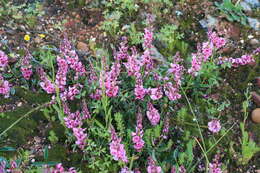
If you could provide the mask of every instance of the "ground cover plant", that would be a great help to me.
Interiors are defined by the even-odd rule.
[[[233,172],[260,172],[260,138],[259,115],[260,96],[259,39],[259,1],[200,1],[138,0],[84,1],[80,0],[12,1],[0,0],[0,15],[0,141],[0,173],[13,172],[44,173],[79,172],[86,173],[90,172],[151,173],[182,173],[205,172],[210,173]]]

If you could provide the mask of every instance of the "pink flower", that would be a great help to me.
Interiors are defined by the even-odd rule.
[[[184,68],[183,66],[178,64],[172,63],[169,65],[171,66],[168,71],[168,73],[172,73],[174,76],[174,80],[176,83],[176,84],[180,86],[181,84],[181,80]]]
[[[222,173],[221,167],[221,163],[218,161],[220,160],[219,155],[215,155],[215,158],[214,158],[212,163],[209,163],[209,173]]]
[[[144,31],[145,29],[144,38],[144,47],[147,48],[151,48],[152,46],[153,37],[153,33],[151,29],[149,28],[145,28]]]
[[[90,114],[86,103],[84,99],[82,105],[82,111],[83,117],[81,118],[86,119],[88,119],[92,116]]]
[[[128,52],[127,39],[128,38],[124,37],[121,39],[123,40],[120,44],[119,50],[116,54],[115,58],[116,60],[120,60],[127,59],[129,55],[128,56]]]
[[[57,58],[58,70],[56,76],[56,80],[55,82],[58,87],[59,87],[60,91],[64,91],[65,89],[66,83],[66,79],[67,81],[66,77],[68,70],[68,65],[66,60],[65,59],[58,56]]]
[[[69,113],[67,117],[64,118],[65,123],[66,127],[71,129],[76,128],[82,126],[83,122],[82,124],[82,118],[79,111],[77,111],[73,113],[72,113],[67,110],[66,109],[66,113]]]
[[[153,105],[150,103],[149,102],[147,106],[148,108],[148,109],[146,113],[148,118],[152,125],[157,125],[159,123],[160,119],[160,115],[157,109],[155,109]]]
[[[195,54],[193,52],[192,57],[192,63],[191,61],[192,65],[191,67],[188,71],[188,73],[192,74],[192,75],[196,76],[198,71],[200,71],[202,64],[202,58],[199,56],[201,55]]]
[[[216,133],[220,131],[221,127],[220,121],[218,120],[213,120],[209,122],[208,123],[208,128],[211,132]]]
[[[6,54],[4,52],[0,50],[0,67],[1,67],[5,68],[3,67],[7,66],[8,62],[8,58]]]
[[[179,90],[176,86],[175,88],[171,82],[167,82],[164,86],[165,95],[167,96],[169,100],[173,101],[177,100],[181,98],[181,95],[179,94]]]
[[[140,71],[141,67],[141,63],[137,58],[137,53],[135,48],[132,48],[132,55],[130,56],[128,56],[127,61],[127,63],[124,63],[125,66],[127,70],[129,76],[137,76]]]
[[[150,93],[150,96],[152,100],[157,100],[161,98],[162,98],[163,94],[161,88],[159,87],[157,88],[155,88],[149,89]]]
[[[121,138],[118,138],[116,133],[113,127],[111,127],[111,138],[112,140],[110,144],[109,143],[110,147],[110,154],[113,156],[114,160],[120,160],[126,163],[128,162],[128,158],[127,158],[125,149],[124,148],[124,144],[121,144]]]
[[[44,68],[39,68],[38,70],[37,68],[37,73],[39,74],[41,82],[40,81],[40,85],[42,88],[44,90],[49,94],[55,93],[55,85],[48,79],[46,74],[43,69]]]
[[[74,84],[76,85],[71,86],[73,87],[69,86],[69,89],[64,91],[64,92],[59,95],[61,95],[61,99],[64,101],[69,100],[74,100],[75,96],[79,94],[80,92],[81,91],[77,88],[81,87],[79,88],[83,87],[79,84]]]
[[[209,31],[208,34],[210,40],[218,50],[219,48],[223,47],[226,43],[226,40],[223,38],[218,36],[216,32],[213,32]]]
[[[148,159],[148,163],[147,172],[150,173],[161,173],[162,171],[161,167],[160,166],[156,166],[155,163],[155,162],[150,156]]]
[[[212,56],[213,50],[213,44],[209,42],[204,42],[202,45],[202,53],[204,58],[203,59],[204,63],[205,62],[210,58],[208,57]]]
[[[144,100],[143,99],[145,96],[147,92],[147,89],[143,88],[143,86],[141,85],[136,85],[134,90],[135,94],[135,98],[140,100]]]
[[[85,141],[87,137],[87,134],[85,132],[86,129],[83,129],[79,127],[75,128],[73,128],[73,133],[76,138],[76,145],[78,145],[81,150],[83,150],[86,144],[86,141]]]
[[[8,81],[4,80],[4,79],[0,73],[0,94],[4,95],[6,98],[9,97],[10,87],[10,85]]]
[[[145,69],[148,70],[150,70],[154,68],[154,63],[151,57],[151,51],[148,49],[146,49],[141,57],[141,66],[145,65]]]
[[[24,78],[27,80],[29,80],[32,74],[33,73],[31,68],[32,66],[30,65],[31,55],[27,49],[26,51],[26,55],[22,60],[21,68],[20,69]]]
[[[90,96],[90,98],[97,100],[100,100],[102,96],[102,90],[98,89],[96,89],[95,93],[91,93]]]
[[[46,80],[42,82],[40,82],[40,85],[42,88],[44,90],[49,94],[55,93],[55,88],[54,84],[50,83],[52,82],[46,78]]]
[[[119,173],[135,173],[132,171],[130,171],[128,167],[124,167],[124,169],[123,167]]]

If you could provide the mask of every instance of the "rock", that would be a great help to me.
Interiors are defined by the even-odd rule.
[[[251,39],[250,42],[251,45],[254,46],[258,46],[259,44],[259,40],[257,39]]]
[[[164,57],[158,50],[156,47],[152,47],[151,50],[151,55],[152,59],[156,60],[163,63],[166,63],[166,61]]]
[[[257,85],[260,89],[260,77],[257,77],[256,79]]]
[[[249,4],[245,2],[241,1],[243,2],[240,2],[240,4],[244,11],[251,12],[252,10]]]
[[[251,27],[255,30],[260,31],[260,23],[258,19],[248,17],[248,21],[250,26]]]
[[[251,114],[251,116],[252,120],[256,123],[260,123],[260,108],[257,108],[253,110]]]
[[[255,102],[256,105],[260,106],[260,97],[256,92],[252,92],[251,94],[254,102]]]
[[[77,45],[77,49],[80,51],[84,52],[88,52],[89,49],[87,44],[83,42],[78,42]]]
[[[252,8],[256,8],[260,7],[260,3],[259,0],[245,0],[246,3],[251,5]]]
[[[203,19],[199,21],[200,25],[204,28],[213,28],[217,25],[218,21],[218,19],[214,17],[210,16],[212,15],[208,15],[207,14],[206,19]]]

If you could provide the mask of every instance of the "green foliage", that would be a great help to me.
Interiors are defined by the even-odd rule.
[[[242,154],[242,158],[239,159],[239,163],[243,164],[241,165],[246,165],[257,152],[260,152],[260,147],[257,146],[255,142],[251,139],[249,137],[248,132],[245,131],[244,123],[240,123],[240,128],[242,132],[242,137],[241,142],[242,148],[241,146]]]
[[[49,133],[49,134],[48,138],[50,142],[54,144],[58,142],[59,139],[58,138],[53,130],[52,129]]]
[[[215,4],[221,12],[225,14],[228,20],[232,22],[235,21],[239,22],[244,25],[246,25],[247,16],[243,13],[242,9],[243,9],[240,4],[236,3],[237,4],[233,4],[231,0],[222,0],[224,1],[220,4],[217,2],[215,2]],[[236,1],[239,2],[241,1]]]
[[[181,40],[184,38],[184,35],[178,32],[177,27],[178,26],[166,24],[160,29],[159,33],[156,34],[156,38],[161,41],[164,45],[164,48],[162,48],[162,52],[164,55],[169,57],[172,56],[178,51],[183,55],[185,55],[187,54],[188,44]]]
[[[124,130],[125,132],[125,127],[124,123],[123,116],[121,113],[117,113],[114,115],[117,127],[117,128],[119,131],[119,135],[123,137],[125,134]]]

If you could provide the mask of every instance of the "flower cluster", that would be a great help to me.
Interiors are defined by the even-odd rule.
[[[208,38],[209,36],[210,42],[217,48],[215,49],[220,49],[222,47],[226,44],[226,40],[223,38],[218,36],[216,32],[209,31],[208,34]]]
[[[59,56],[58,55],[57,60],[58,70],[56,76],[56,80],[55,82],[58,87],[59,87],[60,91],[64,91],[65,89],[67,77],[66,77],[68,70],[68,64],[66,60],[67,59],[62,58]]]
[[[226,40],[223,38],[218,36],[216,32],[213,32],[209,31],[208,34],[209,41],[202,43],[202,48],[199,44],[197,47],[197,53],[193,53],[192,56],[192,65],[188,72],[193,75],[196,76],[198,71],[200,70],[203,63],[204,62],[208,61],[209,57],[210,57],[213,55],[213,51],[218,49],[222,47],[226,44]]]
[[[0,67],[4,68],[5,67],[7,66],[8,62],[8,58],[6,54],[2,51],[0,49]]]
[[[51,173],[66,173],[64,172],[73,173],[77,173],[77,171],[73,168],[69,168],[68,172],[67,170],[66,172],[65,169],[60,162],[59,164],[57,164],[53,170],[52,169]]]
[[[31,55],[28,50],[27,52],[26,50],[26,55],[22,60],[21,67],[20,69],[24,78],[27,80],[29,80],[32,74],[33,74],[32,69],[32,67],[30,63]]]
[[[128,54],[127,38],[128,37],[123,37],[122,40],[122,42],[120,44],[119,51],[116,53],[115,58],[115,59],[120,60],[127,59],[129,55]]]
[[[116,97],[118,93],[119,90],[117,78],[118,78],[120,72],[120,68],[121,66],[119,61],[117,59],[116,62],[114,62],[111,68],[111,71],[105,72],[105,78],[103,78],[104,71],[102,74],[101,72],[100,81],[100,87],[103,88],[103,83],[106,91],[106,95],[109,97]]]
[[[73,130],[73,134],[76,138],[76,145],[78,145],[80,149],[82,149],[83,150],[86,144],[86,141],[87,135],[85,132],[86,129],[81,128],[81,127],[83,123],[83,119],[84,121],[87,117],[88,119],[90,115],[85,116],[87,115],[85,115],[87,111],[89,113],[86,106],[85,108],[84,104],[83,107],[83,116],[80,115],[82,114],[78,111],[77,111],[73,113],[70,110],[66,102],[64,102],[63,105],[64,113],[68,115],[64,119],[66,127]]]
[[[147,110],[146,114],[148,118],[152,125],[157,125],[159,123],[160,119],[160,115],[157,109],[149,102],[147,105],[148,110]]]
[[[6,79],[5,81],[3,77],[0,73],[0,94],[4,95],[6,98],[9,97],[10,89],[10,85],[8,81]]]
[[[82,88],[83,86],[79,84],[76,84],[72,86],[67,87],[69,88],[67,89],[62,93],[60,94],[63,101],[72,100],[74,100],[75,96],[79,94],[80,92],[81,91],[77,88]]]
[[[70,68],[74,70],[76,72],[75,79],[79,78],[78,77],[78,75],[84,75],[86,72],[84,65],[79,60],[79,58],[75,50],[73,50],[71,45],[67,38],[65,38],[60,46],[60,50]]]
[[[136,58],[138,57],[137,52],[135,47],[134,46],[131,50],[132,54],[131,56],[127,56],[127,62],[125,63],[124,64],[127,70],[129,76],[133,76],[137,77],[139,75],[141,67],[141,62]]]
[[[175,166],[174,165],[171,169],[171,173],[178,173],[176,172],[181,173],[186,173],[186,170],[184,166],[182,165],[181,165],[178,170],[179,171],[177,171]]]
[[[143,139],[142,140],[143,135],[142,124],[142,115],[139,111],[137,114],[137,121],[136,132],[132,132],[132,141],[134,144],[134,148],[135,148],[137,152],[141,152],[142,148],[143,148],[145,143]]]
[[[128,167],[123,167],[120,171],[119,173],[135,173],[132,171],[130,171]]]
[[[221,167],[221,163],[219,162],[220,158],[219,155],[215,155],[215,158],[214,158],[212,163],[209,163],[209,173],[222,173]]]
[[[40,77],[40,81],[41,79],[40,85],[42,88],[44,90],[49,94],[55,93],[55,85],[50,81],[52,80],[49,80],[46,74],[43,69],[44,68],[39,68],[38,67],[37,72]]]
[[[77,140],[76,141],[76,145],[78,145],[80,149],[81,149],[83,150],[86,144],[86,141],[85,141],[87,137],[87,133],[86,135],[85,131],[87,129],[83,129],[79,127],[77,128],[73,128],[73,133]]]
[[[5,162],[4,160],[0,162],[0,173],[6,173],[5,169],[6,167],[6,160]]]
[[[227,62],[231,63],[233,67],[236,67],[244,65],[251,64],[255,63],[255,60],[252,55],[244,55],[239,58],[227,58],[219,57],[219,64],[222,64],[223,62]]]
[[[121,144],[121,138],[118,137],[116,133],[114,128],[112,126],[111,129],[111,141],[109,145],[110,145],[110,154],[113,156],[114,160],[120,160],[126,163],[128,162],[128,158],[127,158],[125,149],[124,148],[124,144]]]
[[[211,132],[216,133],[220,131],[221,127],[220,121],[216,119],[213,120],[209,122],[208,123],[208,128]]]
[[[156,166],[155,162],[150,156],[148,159],[148,163],[147,172],[150,173],[161,173],[162,172],[162,168],[160,166]]]

